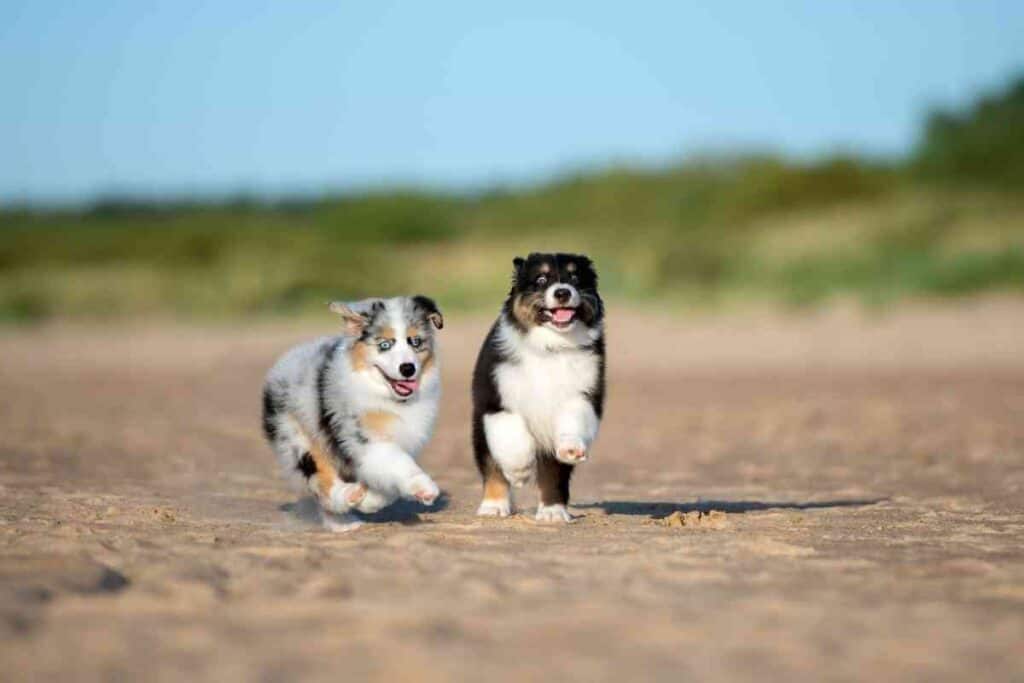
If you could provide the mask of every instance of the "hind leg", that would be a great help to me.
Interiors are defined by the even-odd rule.
[[[338,472],[332,461],[323,450],[314,443],[304,458],[310,458],[305,463],[307,471],[311,460],[315,468],[312,474],[307,477],[307,485],[324,510],[334,513],[343,514],[360,505],[365,498],[368,491],[366,485],[359,482],[345,482],[339,477]]]
[[[301,489],[312,492],[323,510],[343,515],[362,501],[366,493],[366,486],[356,482],[346,482],[340,477],[336,461],[322,446],[318,440],[309,437],[294,417],[286,413],[280,413],[270,418],[274,420],[268,432],[268,437],[288,479]]]

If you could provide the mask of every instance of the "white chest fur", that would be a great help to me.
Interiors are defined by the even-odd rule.
[[[399,418],[395,423],[393,437],[397,445],[415,458],[431,436],[437,412],[437,397],[432,397],[427,400],[421,400],[409,405],[403,405],[395,411]]]
[[[521,343],[512,354],[512,359],[497,366],[495,370],[495,379],[505,409],[523,416],[529,430],[540,446],[547,449],[555,449],[557,419],[566,406],[594,387],[598,379],[599,357],[590,350],[572,349],[552,350],[540,349]]]

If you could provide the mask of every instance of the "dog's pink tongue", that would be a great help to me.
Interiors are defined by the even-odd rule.
[[[552,310],[552,317],[555,322],[564,323],[571,321],[575,313],[574,309],[568,308],[560,308]]]
[[[412,394],[416,389],[418,385],[418,380],[398,380],[393,383],[399,394],[406,396]]]

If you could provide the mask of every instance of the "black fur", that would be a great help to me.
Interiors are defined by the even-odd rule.
[[[359,336],[359,340],[364,342],[372,340],[376,335],[378,325],[376,325],[377,317],[381,312],[385,310],[385,304],[381,301],[377,300],[372,302],[368,309],[360,313],[364,322],[361,332]],[[333,349],[330,355],[333,356]]]
[[[427,296],[421,295],[412,296],[412,300],[416,308],[423,316],[425,321],[429,321],[438,329],[443,329],[443,317],[435,301]]]
[[[312,457],[309,453],[304,453],[297,463],[296,468],[307,479],[317,473],[317,467]]]
[[[570,480],[574,470],[574,466],[560,462],[554,458],[553,454],[543,453],[537,459],[537,477],[540,499],[544,505],[569,504],[569,490]]]
[[[603,418],[603,408],[605,400],[606,386],[606,365],[605,340],[603,334],[594,343],[591,347],[599,360],[598,375],[596,383],[591,389],[585,392],[585,395],[591,404],[595,413],[599,420]]]
[[[475,460],[481,475],[485,475],[493,465],[487,444],[483,424],[483,419],[485,415],[503,411],[500,393],[493,376],[494,368],[502,362],[507,362],[508,358],[501,352],[495,341],[498,326],[496,322],[486,337],[478,356],[472,378],[472,396],[473,404],[472,427],[472,438]]]
[[[328,371],[342,340],[338,338],[325,348],[319,364],[317,378],[317,393],[319,409],[319,422],[320,428],[327,440],[327,446],[338,461],[338,475],[341,480],[347,482],[355,481],[354,463],[345,448],[343,442],[335,425],[335,417],[328,409],[325,399]]]
[[[264,386],[263,397],[263,405],[262,420],[263,430],[267,440],[272,442],[276,440],[277,436],[277,430],[276,423],[274,418],[283,410],[282,399],[273,389],[270,385]]]

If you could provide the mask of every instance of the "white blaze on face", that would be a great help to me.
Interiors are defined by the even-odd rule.
[[[574,320],[575,310],[581,303],[581,298],[578,291],[572,284],[557,282],[545,289],[544,302],[545,307],[550,313],[552,322],[559,326],[568,325]],[[567,290],[570,294],[566,300],[562,294],[564,300],[559,300],[554,293],[560,290]]]
[[[390,329],[394,336],[391,347],[385,351],[378,350],[378,355],[375,363],[393,392],[400,397],[409,397],[418,389],[418,376],[421,368],[415,351],[408,342],[408,323],[405,318],[401,299],[389,299],[384,310],[385,321],[381,329]],[[407,369],[410,364],[415,370],[408,378],[402,371],[404,365]]]

